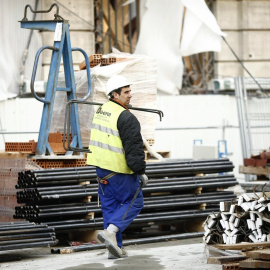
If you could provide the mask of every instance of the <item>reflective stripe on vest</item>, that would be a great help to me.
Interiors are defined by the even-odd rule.
[[[121,148],[116,147],[108,145],[108,144],[103,143],[96,141],[91,140],[90,143],[91,146],[95,146],[101,148],[112,151],[117,153],[124,154],[124,150]]]
[[[120,115],[125,109],[119,105],[110,101],[99,107],[94,116],[91,131],[89,150],[93,153],[87,154],[87,164],[97,166],[101,168],[110,170],[115,172],[129,174],[133,173],[126,163],[125,154],[120,136],[117,127],[117,122]]]
[[[110,128],[99,125],[100,124],[93,123],[92,125],[92,129],[96,129],[100,131],[105,132],[112,135],[117,136],[119,137],[119,133],[117,129],[117,131],[115,130],[110,129]]]

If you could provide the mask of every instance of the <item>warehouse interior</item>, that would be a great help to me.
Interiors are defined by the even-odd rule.
[[[265,269],[270,269],[270,247],[269,166],[270,154],[269,91],[270,87],[269,70],[270,56],[267,44],[270,37],[270,2],[266,0],[96,0],[3,0],[1,4],[0,86],[0,260],[4,266],[14,269],[28,269],[32,267],[58,269],[138,269],[134,265],[151,269]],[[150,183],[143,188],[144,207],[140,214],[123,233],[124,245],[132,251],[128,258],[108,262],[105,258],[104,245],[97,240],[97,233],[104,228],[97,188],[95,166],[86,166],[86,160],[93,116],[98,107],[108,100],[105,90],[108,79],[115,74],[125,75],[132,83],[132,106],[130,110],[139,120],[144,144],[146,171]],[[70,256],[65,263],[60,263],[60,253]],[[193,262],[187,268],[184,256]]]

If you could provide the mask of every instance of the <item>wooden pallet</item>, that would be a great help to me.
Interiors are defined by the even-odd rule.
[[[260,248],[265,248],[270,247],[270,242],[261,242],[257,243],[243,242],[242,243],[232,244],[231,245],[225,244],[216,244],[215,247],[219,249],[226,250],[246,250],[244,251],[252,250]]]
[[[159,160],[151,156],[151,155],[147,150],[143,152],[145,152],[145,160],[150,162],[153,161],[159,161]],[[170,156],[170,151],[156,151],[156,153],[157,153],[163,157],[164,158],[169,158]]]
[[[222,264],[224,269],[228,270],[237,269],[241,270],[242,269],[270,269],[270,248],[266,248],[269,246],[269,242],[264,245],[260,245],[260,249],[258,249],[258,245],[255,243],[244,243],[231,245],[227,245],[229,250],[235,250],[239,247],[251,249],[251,250],[244,252],[240,252],[239,254],[227,255],[222,255],[222,254],[218,256],[208,257],[207,262],[209,264]],[[217,244],[214,246],[219,248]]]
[[[245,166],[239,166],[239,173],[247,174],[264,175],[270,175],[270,167],[261,167]]]
[[[257,250],[249,251],[248,250],[246,254],[248,258],[256,259],[269,260],[270,260],[270,250],[268,247],[267,249]]]
[[[270,269],[270,261],[256,260],[251,259],[247,259],[245,260],[244,260],[240,262],[239,263],[239,269],[245,268],[246,270],[246,268],[251,269],[249,268],[258,269]]]

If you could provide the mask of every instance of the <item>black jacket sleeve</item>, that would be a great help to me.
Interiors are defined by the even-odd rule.
[[[134,173],[139,174],[144,174],[146,165],[145,160],[145,155],[143,147],[143,142],[141,134],[141,127],[139,122],[133,114],[127,110],[124,110],[120,115],[118,119],[117,126],[120,135],[125,153],[127,164]]]

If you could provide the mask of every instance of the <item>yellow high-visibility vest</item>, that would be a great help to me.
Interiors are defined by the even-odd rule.
[[[101,168],[113,171],[119,173],[132,174],[133,172],[128,166],[126,161],[124,149],[122,143],[117,127],[117,122],[120,115],[125,109],[122,107],[111,101],[109,101],[103,105],[99,107],[99,108],[94,115],[91,130],[90,143],[89,148],[92,153],[87,153],[87,164],[90,165],[97,166]]]

